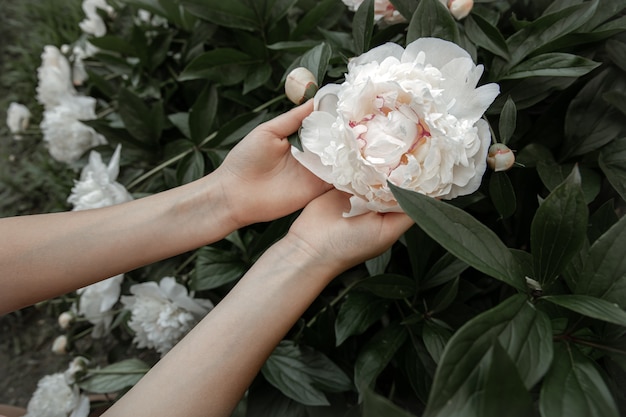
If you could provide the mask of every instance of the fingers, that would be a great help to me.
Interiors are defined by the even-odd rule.
[[[287,137],[298,130],[301,125],[303,120],[313,111],[313,100],[310,100],[305,103],[266,122],[259,127],[276,137],[281,138]]]

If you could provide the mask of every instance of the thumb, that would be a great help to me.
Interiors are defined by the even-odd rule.
[[[313,100],[310,100],[305,103],[286,112],[270,120],[259,126],[259,128],[277,138],[285,138],[298,130],[301,125],[303,120],[313,111]]]

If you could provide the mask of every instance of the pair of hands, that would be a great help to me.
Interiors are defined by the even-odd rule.
[[[336,263],[340,268],[347,268],[382,253],[396,241],[414,222],[404,213],[379,214],[371,212],[360,216],[345,218],[342,213],[349,211],[349,196],[337,190],[314,175],[293,158],[287,137],[300,127],[303,119],[313,111],[313,103],[310,101],[259,126],[234,147],[216,173],[222,176],[221,180],[235,223],[241,226],[254,223],[272,220],[306,207],[289,230],[289,235],[307,246],[313,256],[324,262]]]

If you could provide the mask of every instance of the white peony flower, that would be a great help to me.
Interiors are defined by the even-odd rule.
[[[80,394],[78,387],[72,384],[69,384],[63,372],[45,376],[38,382],[37,388],[30,400],[27,407],[27,412],[24,417],[84,417],[88,416],[90,409],[89,399],[84,395]]]
[[[131,310],[131,318],[128,325],[135,333],[134,341],[139,348],[153,348],[163,355],[169,351],[197,322],[213,308],[213,304],[208,300],[201,300],[192,298],[183,285],[177,283],[173,277],[165,277],[159,283],[149,282],[133,285],[130,289],[132,296],[122,296],[121,301],[127,309]]]
[[[87,34],[93,35],[97,37],[101,37],[105,35],[107,31],[106,25],[99,14],[97,9],[103,10],[110,15],[114,14],[114,9],[109,5],[107,4],[106,0],[83,0],[82,7],[86,17],[79,24],[82,31]]]
[[[67,336],[63,335],[59,335],[53,342],[51,348],[52,352],[59,355],[63,355],[67,353],[68,341]]]
[[[108,166],[103,163],[100,153],[96,151],[91,151],[88,164],[82,169],[80,180],[76,182],[67,201],[74,206],[73,211],[98,208],[109,206],[129,201],[133,199],[130,194],[123,185],[116,181],[119,171],[119,164],[121,147],[119,144],[109,162]]]
[[[375,0],[374,5],[374,18],[377,23],[390,25],[407,21],[395,8],[389,0]],[[352,11],[356,11],[365,0],[342,0],[345,5]]]
[[[72,83],[72,79],[70,65],[67,59],[57,47],[49,45],[44,47],[44,51],[41,56],[42,60],[42,65],[37,69],[38,77],[38,85],[36,89],[38,102],[48,109],[57,106],[63,100],[69,96],[73,96],[77,93]]]
[[[352,194],[350,216],[370,211],[387,212],[401,211],[386,182],[436,198],[449,199],[474,192],[479,186],[486,167],[486,156],[490,141],[489,127],[481,116],[499,93],[499,87],[494,83],[475,88],[484,68],[475,65],[467,52],[451,42],[433,38],[423,38],[409,44],[406,49],[392,43],[380,46],[350,61],[345,81],[340,85],[325,85],[315,96],[313,113],[304,120],[300,134],[304,152],[292,147],[292,154],[306,167],[326,182],[332,183],[338,189]]]
[[[96,100],[92,97],[76,96],[67,96],[55,106],[44,111],[43,120],[40,125],[44,138],[48,145],[49,151],[53,158],[61,162],[71,163],[79,159],[85,151],[93,147],[107,143],[105,138],[90,127],[80,122],[80,120],[91,120],[96,118],[95,109]]]
[[[78,86],[82,85],[88,78],[88,75],[85,68],[84,59],[89,58],[99,52],[99,48],[98,48],[89,42],[84,42],[84,44],[77,44],[73,46],[70,58],[72,65],[72,81],[73,85]]]
[[[76,314],[83,317],[94,325],[92,332],[92,337],[96,338],[100,338],[108,334],[114,314],[111,310],[120,297],[121,287],[124,275],[120,274],[77,290],[77,294],[81,295],[76,307]]]
[[[23,132],[28,128],[31,114],[27,107],[19,103],[11,102],[7,110],[7,117],[6,122],[10,132],[14,134],[14,139],[18,140],[22,138],[19,134]]]

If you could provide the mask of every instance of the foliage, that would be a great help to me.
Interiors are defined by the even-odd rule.
[[[438,0],[392,0],[407,22],[386,27],[374,25],[371,0],[353,14],[338,0],[127,0],[116,5],[117,17],[107,20],[108,34],[89,40],[101,50],[87,62],[89,78],[82,91],[98,99],[102,117],[89,123],[107,138],[111,147],[123,143],[121,182],[138,197],[196,180],[219,166],[229,149],[256,125],[292,107],[281,92],[286,74],[297,65],[309,68],[321,83],[341,82],[349,58],[388,41],[404,45],[417,37],[434,36],[455,41],[486,67],[482,82],[499,82],[502,93],[486,114],[495,138],[516,151],[518,164],[509,172],[486,172],[480,191],[447,203],[394,187],[397,200],[416,223],[390,251],[339,276],[310,307],[267,362],[236,414],[284,416],[343,415],[428,416],[617,416],[626,412],[626,398],[620,383],[626,375],[626,282],[624,202],[626,198],[626,103],[626,0],[477,0],[470,17],[456,22]],[[293,216],[270,223],[250,226],[209,247],[129,273],[130,280],[145,281],[171,272],[200,295],[218,302],[266,247],[283,235]],[[82,388],[102,393],[104,386],[122,390],[145,363],[125,362],[117,368],[133,368],[120,384],[89,371]],[[167,19],[167,25],[153,25],[135,18],[138,8]],[[128,343],[121,313],[115,324],[120,343]]]

